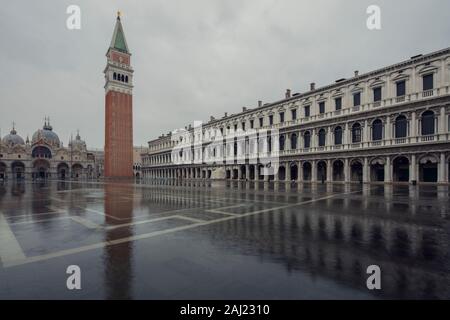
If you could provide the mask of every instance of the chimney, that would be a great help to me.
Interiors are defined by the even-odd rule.
[[[258,107],[261,107],[262,106],[262,102],[260,99],[258,102]]]
[[[247,111],[247,107],[242,107],[242,112],[246,112]]]
[[[315,89],[315,83],[313,82],[311,83],[310,84],[310,91],[314,91]]]
[[[285,98],[287,99],[291,97],[291,90],[290,89],[286,89]]]
[[[214,121],[216,119],[212,116],[210,116],[210,121]]]
[[[354,71],[354,76],[357,77],[359,76],[359,71],[357,70]]]
[[[226,111],[224,114],[224,117],[227,117],[228,115],[228,113]]]

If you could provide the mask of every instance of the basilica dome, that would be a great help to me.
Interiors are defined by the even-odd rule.
[[[43,129],[40,129],[35,132],[32,137],[32,144],[38,143],[41,139],[45,142],[51,145],[59,147],[60,145],[60,141],[58,135],[54,132],[52,131],[52,127],[49,122],[46,121],[43,127]]]
[[[22,137],[18,135],[15,129],[13,128],[10,132],[10,134],[6,135],[2,140],[2,141],[4,144],[12,146],[17,145],[24,145],[25,143]]]
[[[69,147],[73,148],[86,149],[86,144],[84,140],[82,140],[78,132],[75,140],[71,140],[71,142],[69,142]]]

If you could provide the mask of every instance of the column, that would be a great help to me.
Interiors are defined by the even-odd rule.
[[[440,155],[440,159],[438,171],[439,178],[438,182],[443,183],[448,183],[448,176],[447,169],[448,167],[446,161],[445,153],[441,153]]]
[[[317,178],[316,161],[317,160],[313,160],[312,162],[311,160],[311,182],[316,182]]]
[[[409,171],[410,181],[412,184],[412,181],[416,180],[417,182],[417,175],[416,155],[412,154],[414,155],[411,155],[411,160],[409,166]]]
[[[349,127],[348,123],[345,123],[344,136],[343,142],[346,146],[347,145],[350,143],[350,134]]]
[[[439,122],[438,129],[439,134],[443,134],[447,132],[446,124],[447,120],[445,109],[445,107],[441,107],[440,110]]]
[[[367,145],[367,147],[370,141],[370,137],[369,134],[370,132],[369,127],[368,120],[365,120],[364,123],[363,135],[362,146],[363,147]]]
[[[348,158],[345,158],[344,161],[344,182],[350,182],[350,171],[349,162]]]
[[[332,182],[332,169],[331,160],[328,160],[326,161],[327,165],[327,169],[326,174],[327,172],[327,176],[326,178],[327,182]]]
[[[246,180],[250,180],[249,167],[250,167],[249,164],[246,164],[245,167],[245,171],[246,169],[245,174],[245,178]]]
[[[240,166],[239,165],[237,169],[238,171],[238,179],[242,179],[242,171]]]
[[[301,161],[299,161],[297,162],[298,174],[298,182],[303,182],[303,170]]]
[[[417,127],[416,113],[414,110],[411,114],[411,125],[410,136],[413,137],[413,138],[415,142],[415,137],[418,136]]]
[[[370,177],[369,179],[370,174],[369,171],[368,158],[366,157],[364,158],[363,169],[363,183],[367,183],[370,182]]]
[[[392,181],[392,177],[391,172],[392,174],[391,160],[390,156],[387,156],[386,158],[386,162],[384,168],[385,172],[384,177],[385,175],[385,182],[387,183],[391,183]]]
[[[390,144],[391,134],[391,127],[390,116],[388,116],[386,117],[385,130],[385,140],[389,140],[390,141],[386,143],[389,144]]]
[[[290,182],[291,180],[291,172],[290,163],[288,163],[290,162],[286,163],[285,168],[285,181]]]

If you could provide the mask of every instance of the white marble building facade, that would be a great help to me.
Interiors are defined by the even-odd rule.
[[[78,133],[75,138],[70,140],[67,147],[61,142],[58,135],[54,131],[47,118],[42,129],[39,129],[33,134],[31,142],[28,137],[24,140],[13,127],[10,133],[0,140],[0,181],[13,181],[26,179],[33,180],[50,179],[67,180],[88,179],[99,178],[104,173],[98,170],[99,164],[99,157],[95,153],[88,151],[84,139],[83,141]]]
[[[217,119],[212,118],[201,126],[188,126],[180,135],[176,132],[167,134],[149,142],[149,151],[142,154],[142,173],[144,178],[217,179],[296,181],[300,182],[411,183],[448,183],[450,171],[450,47],[430,54],[416,56],[402,62],[363,74],[356,72],[350,79],[341,79],[330,85],[318,88],[312,82],[307,92],[291,94],[291,90],[286,90],[284,99],[268,104],[259,103],[255,108],[243,108],[242,112]],[[279,171],[272,175],[261,174],[267,156],[278,158]],[[276,139],[263,138],[261,134],[250,134],[254,130],[276,132]],[[230,146],[226,141],[230,134],[235,141]]]

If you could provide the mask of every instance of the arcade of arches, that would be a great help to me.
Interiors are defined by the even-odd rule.
[[[263,181],[281,181],[314,182],[319,183],[323,182],[374,183],[380,182],[391,183],[448,183],[450,172],[450,153],[404,154],[381,156],[316,160],[284,161],[280,162],[278,172],[273,175],[263,175],[263,165],[248,164],[224,166],[223,176],[213,176],[212,172],[218,167],[199,166],[195,167],[153,169],[143,173],[149,178],[203,179],[217,179]]]

